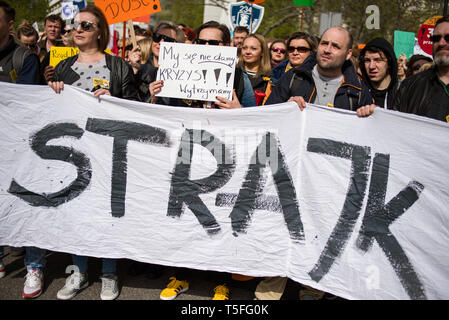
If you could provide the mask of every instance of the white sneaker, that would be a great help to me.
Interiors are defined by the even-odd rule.
[[[44,279],[42,271],[34,270],[27,272],[26,279],[23,290],[23,295],[22,293],[23,298],[27,298],[30,299],[35,298],[41,295],[44,281]]]
[[[83,289],[87,287],[89,283],[88,284],[88,280],[87,273],[74,272],[74,273],[69,276],[66,280],[66,283],[64,287],[57,292],[57,298],[63,300],[67,300],[72,298]]]
[[[6,269],[4,264],[3,263],[2,259],[0,259],[0,278],[1,278],[5,277],[6,273]]]
[[[117,278],[117,276],[107,276],[101,278],[102,282],[102,287],[100,296],[101,300],[114,300],[118,297],[119,293],[118,283]]]

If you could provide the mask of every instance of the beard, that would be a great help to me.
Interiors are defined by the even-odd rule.
[[[435,52],[434,50],[433,58],[434,56],[434,62],[436,66],[441,67],[449,67],[449,55],[442,53],[443,54],[438,54],[439,52],[438,48]]]
[[[441,55],[439,56],[435,56],[434,58],[434,62],[436,66],[441,67],[449,67],[449,56],[447,55]]]

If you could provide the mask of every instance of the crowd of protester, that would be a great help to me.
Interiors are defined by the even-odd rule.
[[[433,44],[433,59],[422,55],[396,57],[391,43],[383,38],[372,39],[362,48],[356,44],[349,31],[341,27],[330,28],[319,37],[302,32],[285,35],[285,39],[268,39],[260,34],[250,34],[245,27],[236,27],[232,37],[228,27],[212,20],[194,29],[182,24],[163,22],[154,28],[143,29],[135,26],[137,48],[129,40],[124,47],[119,40],[117,56],[105,53],[110,37],[107,21],[102,11],[93,5],[89,5],[78,13],[69,26],[57,15],[48,16],[44,22],[45,32],[41,37],[29,22],[23,21],[14,31],[15,11],[5,2],[0,0],[0,81],[21,84],[33,84],[48,85],[58,94],[68,85],[92,92],[94,96],[109,95],[124,99],[181,107],[235,109],[245,107],[253,107],[292,101],[302,110],[310,103],[356,111],[358,116],[365,117],[382,108],[404,112],[449,122],[449,17],[444,17],[437,22],[431,40]],[[200,45],[233,46],[237,48],[238,59],[231,101],[220,96],[213,102],[198,101],[157,96],[165,82],[156,79],[159,62],[159,51],[161,42],[187,43]],[[36,298],[42,293],[46,250],[27,246],[24,250],[27,273],[23,291],[23,298]],[[87,257],[73,255],[73,265],[78,268],[67,280],[65,286],[58,291],[57,299],[69,299],[88,286]],[[103,259],[101,299],[110,300],[116,299],[119,293],[116,259]],[[262,278],[255,292],[256,299],[280,299],[287,281],[286,277]],[[161,292],[161,299],[171,300],[189,288],[188,272],[177,272]],[[50,65],[50,49],[55,46],[78,47],[79,53],[60,62],[55,68]],[[150,279],[163,275],[164,266],[134,262],[129,271],[130,276],[146,273]],[[300,292],[300,299],[334,298],[329,294],[304,286]],[[229,299],[230,294],[228,286],[220,285],[215,288],[215,299]],[[0,278],[5,276],[5,266],[2,260],[4,247],[0,247]],[[101,80],[94,86],[92,82],[93,75]]]

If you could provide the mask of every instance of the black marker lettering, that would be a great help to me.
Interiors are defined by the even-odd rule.
[[[412,181],[397,195],[385,204],[390,162],[389,155],[381,154],[376,154],[373,162],[373,166],[367,206],[361,229],[357,241],[357,245],[362,251],[367,252],[372,246],[374,240],[376,240],[388,259],[399,278],[401,283],[409,296],[413,299],[418,300],[426,299],[424,288],[412,265],[400,244],[390,230],[389,226],[412,206],[419,198],[424,186],[418,182]]]
[[[58,160],[73,164],[77,167],[77,178],[65,188],[55,193],[44,194],[39,194],[26,189],[13,180],[10,185],[8,192],[16,196],[25,201],[32,206],[55,207],[70,201],[80,195],[86,189],[90,182],[92,174],[90,161],[88,157],[80,152],[68,147],[62,146],[46,145],[51,140],[63,137],[73,137],[79,140],[85,132],[75,124],[69,123],[60,123],[58,124],[52,124],[48,125],[33,135],[30,142],[32,150],[41,158],[47,160]]]
[[[127,176],[127,145],[129,140],[155,145],[170,146],[168,135],[166,131],[162,129],[142,124],[129,122],[108,120],[104,119],[95,119],[89,118],[86,124],[86,130],[98,134],[113,137],[113,150],[112,167],[111,190],[111,211],[113,217],[122,217],[125,213],[125,205]]]
[[[304,230],[299,211],[299,205],[297,201],[295,188],[281,148],[280,144],[274,134],[268,132],[263,138],[256,150],[252,158],[244,181],[236,199],[232,200],[235,204],[231,214],[232,228],[236,237],[238,233],[245,233],[248,227],[255,210],[259,208],[266,210],[274,211],[281,210],[292,240],[298,242],[304,239]],[[268,162],[271,170],[278,194],[278,200],[273,202],[273,197],[268,197],[262,194],[267,179],[263,172]],[[222,194],[217,196],[216,204],[219,205],[226,195]],[[270,204],[263,204],[264,200],[270,200]]]
[[[335,261],[341,254],[353,230],[360,213],[365,195],[368,179],[368,172],[371,160],[370,155],[370,148],[326,139],[310,138],[308,142],[307,151],[343,158],[351,161],[351,168],[350,183],[343,208],[337,223],[317,263],[309,274],[314,281],[319,282],[329,271]]]
[[[181,139],[177,161],[172,177],[169,200],[167,216],[176,217],[180,217],[183,212],[183,203],[194,213],[199,222],[209,235],[217,234],[221,229],[215,218],[207,207],[198,195],[212,192],[222,187],[229,181],[233,174],[235,169],[235,156],[222,142],[213,135],[203,130],[186,129]],[[209,177],[197,180],[190,180],[190,176],[194,144],[205,147],[210,151],[217,161],[217,170]]]

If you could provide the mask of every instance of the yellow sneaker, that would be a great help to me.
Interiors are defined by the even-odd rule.
[[[160,299],[165,300],[172,300],[176,298],[179,294],[184,292],[188,290],[189,288],[189,283],[186,281],[182,281],[178,280],[174,277],[170,277],[169,279],[171,280],[167,287],[162,291],[160,295]]]
[[[229,292],[230,292],[227,286],[225,285],[220,285],[214,288],[214,290],[215,294],[212,300],[229,300]]]

